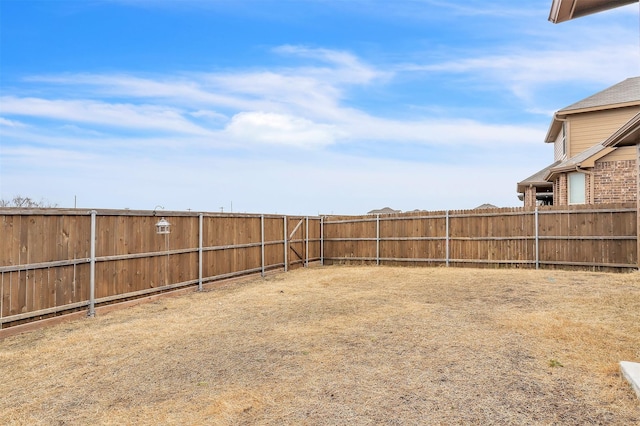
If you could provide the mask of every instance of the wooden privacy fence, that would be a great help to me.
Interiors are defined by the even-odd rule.
[[[272,269],[299,267],[320,259],[320,217],[232,214],[234,215],[163,212],[170,225],[168,234],[157,234],[156,223],[162,218],[150,212],[113,211],[85,212],[48,209],[44,210],[0,210],[2,221],[0,245],[0,328],[46,318],[65,312],[88,309],[89,315],[93,315],[96,306],[190,286],[202,288],[203,283],[253,273],[263,273]]]
[[[634,204],[599,206],[588,205],[559,207],[548,206],[531,209],[522,208],[431,212],[417,212],[387,215],[348,217],[331,216],[324,219],[323,247],[325,264],[343,262],[434,264],[461,266],[515,265],[527,267],[583,267],[605,269],[638,268],[637,229],[637,210]]]
[[[358,263],[464,266],[572,267],[604,270],[638,268],[637,210],[635,205],[579,206],[405,213],[389,215],[306,217],[299,216],[162,212],[170,224],[170,234],[157,234],[156,224],[162,216],[149,212],[104,210],[87,212],[60,209],[0,210],[0,329],[71,312],[87,310],[91,316],[97,306],[192,286],[202,289],[203,283],[253,273],[304,266],[310,262],[333,263]]]

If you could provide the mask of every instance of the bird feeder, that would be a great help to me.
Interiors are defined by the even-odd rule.
[[[156,224],[156,233],[159,234],[169,234],[170,232],[170,225],[171,225],[163,216]]]

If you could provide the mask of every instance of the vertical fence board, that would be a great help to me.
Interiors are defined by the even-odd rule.
[[[2,292],[0,295],[1,296],[0,305],[0,317],[5,317],[10,315],[10,293],[11,281],[13,273],[11,272],[3,272],[0,276],[0,288]]]
[[[17,263],[15,259],[19,246],[16,239],[16,233],[15,229],[20,227],[14,226],[16,222],[20,220],[22,216],[12,215],[3,215],[0,223],[1,229],[2,242],[0,244],[0,265],[13,265]]]

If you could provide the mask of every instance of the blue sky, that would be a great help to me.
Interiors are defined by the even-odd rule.
[[[0,198],[9,199],[18,194],[68,207],[113,208],[219,211],[300,214],[358,214],[386,206],[405,211],[473,208],[484,203],[518,207],[516,183],[553,161],[552,145],[542,143],[553,112],[640,72],[638,4],[556,25],[547,21],[551,0],[514,1],[368,0],[47,0],[0,0]]]

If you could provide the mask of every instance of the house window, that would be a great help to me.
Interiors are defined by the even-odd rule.
[[[585,202],[586,187],[585,182],[585,174],[577,172],[573,172],[568,174],[568,204],[584,204]]]

